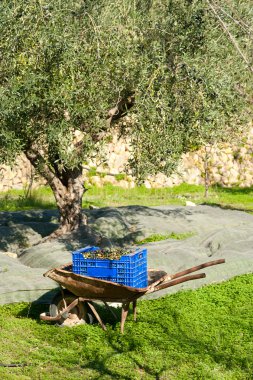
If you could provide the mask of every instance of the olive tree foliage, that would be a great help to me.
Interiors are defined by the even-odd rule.
[[[253,43],[253,21],[252,8],[247,1],[218,1],[223,5],[222,9],[233,15],[234,8],[238,10],[239,16],[249,24],[245,30],[227,16],[221,13],[216,2],[202,1],[186,1],[182,2],[170,1],[165,3],[161,2],[154,12],[154,35],[153,44],[161,40],[160,51],[162,62],[146,79],[146,89],[145,98],[141,92],[139,102],[143,105],[138,111],[138,118],[140,125],[140,133],[135,135],[138,148],[136,152],[140,172],[155,173],[157,169],[169,171],[174,168],[181,153],[201,145],[212,144],[219,141],[231,141],[232,137],[237,135],[252,115],[252,72],[248,69],[253,67],[252,53]],[[251,60],[251,66],[243,60],[222,25],[217,15],[225,22],[232,35],[236,35],[236,40],[243,46],[243,50]],[[230,8],[233,3],[233,12]]]
[[[248,65],[238,53],[211,6],[223,17],[247,55],[251,48],[249,34],[220,11],[215,1],[137,0],[2,0],[0,7],[0,162],[12,162],[22,151],[40,174],[46,178],[54,193],[61,217],[61,233],[77,228],[81,221],[81,202],[84,189],[81,179],[82,165],[114,131],[112,123],[123,119],[127,113],[130,117],[131,123],[121,130],[132,137],[133,155],[130,163],[135,175],[141,177],[161,171],[167,174],[173,172],[181,153],[214,139],[225,139],[242,124],[242,119],[248,118],[250,91]],[[247,23],[250,18],[251,8],[246,1],[229,0],[221,4],[230,15],[231,5],[241,12],[242,22]]]

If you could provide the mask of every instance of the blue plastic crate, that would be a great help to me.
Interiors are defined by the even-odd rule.
[[[74,273],[91,277],[95,277],[100,279],[114,282],[132,287],[143,288],[148,285],[147,266],[147,249],[138,249],[130,254],[122,256],[119,260],[89,258],[85,258],[85,253],[94,252],[101,249],[98,247],[88,246],[79,250],[72,252],[73,271]]]

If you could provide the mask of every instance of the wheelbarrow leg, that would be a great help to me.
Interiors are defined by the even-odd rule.
[[[60,285],[60,289],[63,301],[64,305],[64,308],[67,308],[66,300],[65,299],[63,287]]]
[[[124,331],[124,325],[128,314],[129,308],[129,303],[123,303],[122,306],[121,321],[121,332],[123,335]]]
[[[133,301],[133,309],[134,321],[138,320],[137,319],[137,301],[135,301],[137,300]]]
[[[92,311],[98,322],[101,326],[104,331],[106,330],[106,327],[103,322],[96,310],[92,302],[90,301],[88,302],[87,300],[87,303]]]

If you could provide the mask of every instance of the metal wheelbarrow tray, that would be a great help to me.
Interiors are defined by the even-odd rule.
[[[95,278],[76,274],[72,272],[72,264],[68,264],[60,267],[49,270],[43,275],[55,281],[60,285],[63,303],[62,310],[60,310],[53,316],[47,313],[43,313],[39,316],[42,320],[53,321],[58,321],[69,318],[69,312],[82,303],[86,303],[101,326],[105,331],[106,328],[99,315],[92,301],[102,301],[111,313],[116,317],[107,302],[117,302],[122,303],[121,320],[121,332],[123,333],[124,329],[124,325],[129,309],[130,304],[133,303],[133,308],[134,320],[136,320],[136,309],[137,299],[146,294],[151,293],[188,281],[206,277],[205,273],[191,274],[201,269],[211,266],[224,263],[224,259],[217,260],[204,263],[174,274],[169,274],[160,270],[148,270],[148,286],[145,288],[136,288],[123,285],[116,283]],[[68,298],[68,304],[64,298],[64,292],[63,288],[67,289],[72,297]]]

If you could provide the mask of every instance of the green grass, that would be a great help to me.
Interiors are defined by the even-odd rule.
[[[26,368],[0,368],[0,377],[5,380],[26,379],[38,379],[49,380],[59,378],[66,380],[85,379],[132,379],[189,380],[193,379],[206,380],[252,380],[253,366],[253,274],[238,277],[218,285],[210,285],[194,291],[182,292],[156,300],[139,302],[137,322],[133,322],[131,313],[126,323],[124,336],[120,334],[119,324],[109,324],[111,317],[104,312],[104,318],[107,323],[106,333],[97,325],[85,325],[72,328],[59,328],[38,320],[38,314],[44,307],[30,309],[28,304],[7,305],[0,307],[0,362],[5,364],[14,363],[27,363]]]
[[[204,197],[204,187],[200,186],[184,184],[172,188],[150,189],[143,187],[138,187],[131,189],[125,189],[107,184],[103,188],[93,187],[89,187],[88,191],[84,194],[83,201],[83,207],[89,207],[90,204],[98,207],[136,205],[154,206],[174,204],[175,205],[184,205],[187,200],[200,204],[206,204],[228,208],[238,209],[253,212],[253,187],[247,188],[224,188],[217,186],[210,188],[210,195],[206,200]],[[22,190],[11,191],[0,194],[0,211],[10,211],[34,209],[51,209],[56,207],[54,198],[50,189],[46,187],[42,187],[33,191],[30,196],[26,198]]]
[[[195,233],[193,232],[179,233],[175,233],[173,232],[169,234],[153,234],[142,240],[138,241],[136,241],[136,244],[140,245],[152,242],[156,242],[166,240],[166,239],[183,240],[190,237],[195,235]]]
[[[0,211],[14,211],[38,209],[55,209],[56,205],[54,197],[50,188],[46,187],[42,187],[32,191],[31,195],[25,196],[25,190],[11,190],[7,192],[0,192]]]

